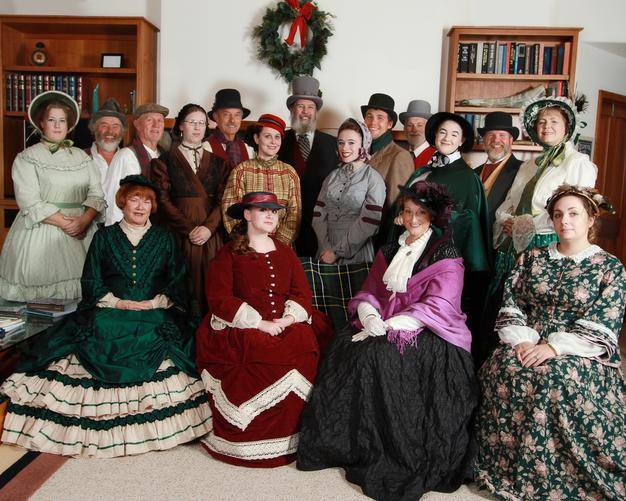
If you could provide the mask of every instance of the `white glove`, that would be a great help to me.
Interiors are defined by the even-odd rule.
[[[364,319],[362,322],[365,331],[371,336],[384,336],[387,330],[387,326],[380,316],[376,316],[372,314]]]
[[[363,330],[352,336],[351,340],[353,341],[351,342],[357,342],[365,340],[369,336],[367,332],[368,331]]]

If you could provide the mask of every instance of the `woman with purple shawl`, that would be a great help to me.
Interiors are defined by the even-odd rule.
[[[421,180],[409,188],[401,188],[399,202],[405,231],[397,241],[381,247],[361,291],[351,300],[348,307],[354,321],[336,335],[322,362],[309,402],[304,410],[297,465],[300,470],[316,470],[338,466],[344,468],[347,480],[360,485],[365,494],[376,499],[392,500],[417,499],[430,490],[453,492],[471,472],[470,422],[478,401],[478,389],[471,353],[471,335],[460,307],[464,267],[448,231],[453,202],[443,186]]]

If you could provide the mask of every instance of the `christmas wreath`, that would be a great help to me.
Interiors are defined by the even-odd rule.
[[[319,10],[313,2],[306,1],[301,4],[300,0],[287,0],[279,2],[275,9],[268,8],[263,18],[262,24],[254,28],[253,36],[259,40],[257,55],[259,59],[265,62],[289,82],[296,76],[305,74],[312,75],[314,68],[321,69],[321,61],[327,52],[327,40],[333,34],[330,22],[331,14]],[[285,23],[292,23],[289,35],[285,40],[281,39],[278,29]],[[290,49],[298,32],[302,48],[297,50]],[[308,34],[310,28],[312,36],[310,41],[307,40]]]

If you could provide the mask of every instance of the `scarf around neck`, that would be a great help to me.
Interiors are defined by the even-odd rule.
[[[52,141],[44,136],[42,136],[41,141],[49,150],[52,155],[62,148],[71,148],[74,144],[72,140],[68,139],[63,140],[58,142]]]
[[[390,130],[388,130],[376,139],[372,139],[371,150],[372,154],[376,153],[391,143],[393,139],[393,136]]]

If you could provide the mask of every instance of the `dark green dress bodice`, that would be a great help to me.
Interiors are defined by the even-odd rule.
[[[73,353],[94,378],[105,383],[138,383],[151,378],[165,359],[171,359],[177,368],[191,375],[195,374],[193,346],[194,325],[188,318],[188,293],[186,289],[186,269],[172,235],[167,230],[153,225],[135,247],[116,223],[99,230],[95,235],[88,252],[81,281],[83,297],[76,313],[37,339],[27,350],[17,370],[31,372],[43,369],[52,362]],[[118,298],[138,301],[149,300],[160,294],[166,295],[174,305],[169,308],[135,311],[97,307],[98,302],[109,292]]]

